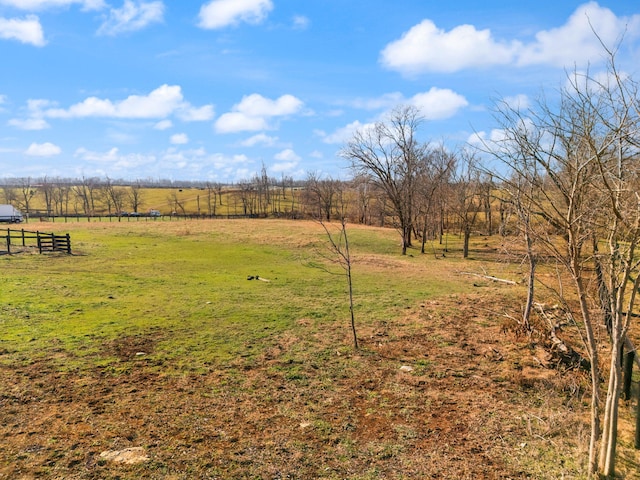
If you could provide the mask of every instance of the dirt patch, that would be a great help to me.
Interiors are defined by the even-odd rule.
[[[182,479],[205,478],[254,478],[469,479],[580,478],[587,427],[583,416],[584,380],[580,372],[564,372],[544,368],[535,359],[537,350],[511,332],[496,313],[495,300],[473,295],[428,302],[408,310],[403,318],[373,321],[360,331],[362,350],[353,353],[346,325],[318,325],[314,319],[300,319],[294,330],[271,340],[271,346],[258,355],[215,366],[200,374],[163,375],[157,364],[136,361],[137,353],[151,354],[158,339],[157,334],[129,336],[104,344],[104,356],[114,356],[130,367],[117,374],[105,367],[77,373],[61,371],[51,362],[1,364],[3,383],[0,392],[0,479],[56,478],[75,479],[153,478]],[[125,450],[144,447],[145,463],[130,464],[107,461],[100,452]]]
[[[161,335],[141,335],[122,336],[103,344],[103,356],[114,356],[123,361],[130,360],[134,358],[147,355],[153,353],[157,342],[161,339]]]

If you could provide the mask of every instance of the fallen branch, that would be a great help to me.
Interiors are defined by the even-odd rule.
[[[265,282],[270,282],[271,280],[261,277],[257,275],[253,276],[254,275],[251,275],[247,277],[247,280],[259,280]]]
[[[516,285],[518,283],[516,282],[511,280],[503,279],[496,277],[488,275],[484,275],[471,272],[459,272],[457,273],[474,276],[490,280],[492,281],[504,283],[512,285]]]

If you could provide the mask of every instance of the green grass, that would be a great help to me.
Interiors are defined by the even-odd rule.
[[[299,319],[311,319],[320,330],[325,325],[344,327],[346,340],[349,336],[345,277],[308,267],[308,260],[320,258],[317,253],[326,247],[326,237],[316,224],[275,221],[202,221],[174,223],[55,224],[48,227],[71,233],[74,256],[22,254],[0,256],[0,349],[11,354],[0,357],[4,363],[17,354],[26,360],[51,355],[52,350],[65,353],[64,366],[70,369],[109,364],[114,358],[102,354],[102,345],[116,338],[153,333],[158,340],[153,356],[175,370],[194,370],[239,356],[252,357],[268,346],[273,335],[294,328]],[[350,227],[357,323],[393,317],[427,297],[465,290],[465,283],[455,279],[431,256],[398,256],[396,231]],[[269,282],[246,280],[251,275],[267,278]],[[48,226],[37,225],[43,232]]]

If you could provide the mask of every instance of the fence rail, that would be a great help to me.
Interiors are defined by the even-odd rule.
[[[4,237],[7,253],[12,254],[12,247],[33,247],[37,248],[39,253],[48,252],[63,252],[71,255],[71,239],[68,233],[63,235],[52,233],[45,233],[37,231],[28,231],[23,229],[17,230],[8,228]]]

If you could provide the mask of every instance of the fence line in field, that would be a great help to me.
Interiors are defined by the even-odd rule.
[[[169,221],[192,220],[221,219],[249,219],[266,218],[266,215],[258,214],[222,214],[218,215],[198,214],[175,214],[171,215],[161,215],[157,216],[145,215],[124,215],[120,216],[114,215],[42,215],[44,216],[33,215],[29,218],[32,222],[35,218],[41,222],[50,222],[54,223],[59,222],[67,223],[72,222],[124,222]]]

